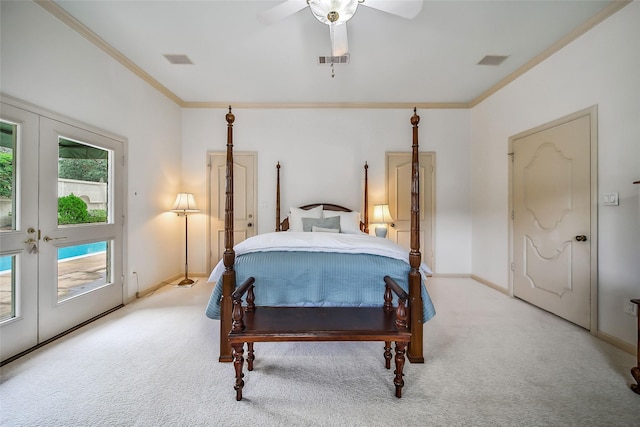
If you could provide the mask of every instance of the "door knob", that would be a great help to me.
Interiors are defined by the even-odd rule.
[[[575,238],[577,241],[586,241],[587,239],[588,238],[584,235],[579,235],[575,236]]]
[[[247,226],[248,227],[252,227],[253,224],[252,223],[248,223]]]

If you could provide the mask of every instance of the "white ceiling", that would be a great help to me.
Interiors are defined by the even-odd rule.
[[[267,26],[258,22],[256,15],[282,1],[208,0],[119,1],[111,0],[78,1],[56,0],[57,4],[178,98],[181,103],[311,104],[362,103],[444,103],[469,104],[483,97],[512,74],[530,66],[533,59],[559,47],[568,36],[581,30],[590,19],[598,20],[610,2],[593,0],[425,1],[421,12],[414,20],[408,20],[367,7],[359,7],[356,14],[348,23],[350,64],[336,65],[333,79],[328,65],[318,65],[318,55],[330,55],[329,27],[315,20],[307,8],[275,24]],[[510,55],[500,66],[475,65],[486,55]],[[163,54],[186,54],[194,65],[171,65]]]

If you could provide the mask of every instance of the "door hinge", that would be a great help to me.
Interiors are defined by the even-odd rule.
[[[511,212],[511,219],[514,220],[515,214],[513,210]]]
[[[515,271],[515,264],[513,263],[511,263],[510,266],[511,271]]]

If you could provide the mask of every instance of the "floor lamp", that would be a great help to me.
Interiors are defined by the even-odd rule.
[[[200,212],[196,205],[194,197],[192,193],[178,193],[175,203],[171,211],[177,213],[178,216],[183,215],[185,216],[185,276],[183,280],[177,284],[180,286],[192,285],[194,281],[188,277],[188,214]]]

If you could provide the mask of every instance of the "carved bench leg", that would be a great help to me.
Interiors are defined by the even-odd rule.
[[[255,359],[254,350],[254,344],[255,343],[252,342],[248,343],[248,350],[247,359],[248,371],[252,371],[253,369],[253,363]]]
[[[391,348],[391,342],[389,341],[385,341],[384,351],[385,365],[386,369],[390,369],[390,365],[392,357]]]
[[[631,373],[637,384],[632,384],[631,386],[631,390],[638,394],[640,394],[640,366],[631,369]]]
[[[244,361],[243,356],[244,348],[243,350],[244,344],[240,343],[241,344],[233,344],[233,362],[235,370],[235,376],[236,378],[234,388],[236,391],[236,400],[238,401],[242,400],[242,389],[244,385],[243,376],[243,365]]]
[[[401,399],[402,393],[402,387],[404,386],[403,375],[403,369],[405,362],[405,352],[407,343],[403,342],[396,342],[396,346],[395,365],[396,365],[395,374],[394,384],[396,388],[395,396]]]

